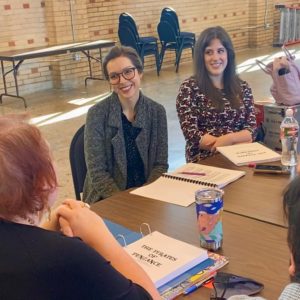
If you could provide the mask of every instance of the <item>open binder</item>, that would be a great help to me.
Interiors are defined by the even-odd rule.
[[[221,168],[192,163],[188,163],[172,172],[163,174],[162,176],[155,181],[147,185],[143,186],[131,191],[132,194],[167,202],[187,207],[195,201],[195,192],[200,189],[204,189],[210,187],[216,187],[221,188],[245,175],[245,171],[240,171]]]
[[[154,283],[157,289],[176,277],[209,258],[206,250],[173,238],[156,231],[154,231],[125,247],[125,249],[146,272]]]
[[[193,267],[189,267],[185,270],[184,268],[179,271],[177,276],[174,272],[170,274],[164,279],[165,283],[159,282],[158,290],[163,300],[170,300],[183,293],[186,288],[196,283],[204,280],[215,271],[219,269],[228,263],[228,259],[215,253],[209,253],[205,250],[164,235],[160,233],[157,234],[162,235],[172,242],[170,246],[174,247],[174,242],[184,245],[184,253],[186,249],[195,248],[196,250],[196,256],[200,259],[200,263],[196,263]],[[108,220],[104,220],[109,229],[122,246],[124,246],[124,240],[117,238],[121,235],[125,238],[127,251],[131,251],[139,246],[134,241],[141,241],[143,245],[144,243],[142,226],[147,223],[143,223],[140,228],[140,232],[132,231],[120,225]],[[150,229],[146,237],[156,233],[151,233]],[[148,270],[145,270],[152,279],[151,275]],[[158,247],[165,247],[164,243]],[[177,247],[177,252],[181,251]],[[193,258],[189,257],[189,261]]]

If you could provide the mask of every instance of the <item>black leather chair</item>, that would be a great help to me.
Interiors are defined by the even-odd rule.
[[[131,15],[127,13],[122,13],[119,17],[119,27],[118,32],[120,43],[125,46],[129,46],[135,49],[141,58],[144,64],[144,56],[154,55],[155,57],[156,67],[157,71],[157,75],[159,75],[160,60],[157,39],[158,38],[149,36],[147,37],[140,37],[137,28],[135,21]]]
[[[182,51],[189,48],[192,50],[192,55],[194,51],[194,47],[195,43],[193,39],[178,36],[176,29],[170,22],[165,21],[161,21],[158,25],[157,29],[161,44],[160,63],[160,70],[162,65],[164,57],[165,51],[168,50],[175,51],[176,56],[175,63],[176,68],[176,72],[178,72],[179,65],[181,57]]]
[[[75,193],[76,199],[79,200],[83,200],[80,194],[82,193],[87,170],[85,159],[84,150],[84,131],[85,125],[82,125],[77,131],[74,136],[71,142],[69,153],[69,157],[70,161],[72,175]]]

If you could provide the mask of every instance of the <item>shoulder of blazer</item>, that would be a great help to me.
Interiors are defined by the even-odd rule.
[[[166,114],[164,107],[160,104],[145,96],[141,93],[141,95],[136,107],[136,118],[134,124],[135,127],[144,128],[148,127],[151,122],[156,121],[152,118],[157,118],[158,113],[156,112],[163,111],[164,114]]]
[[[89,115],[93,116],[93,119],[97,119],[101,118],[105,119],[108,125],[114,127],[120,127],[121,121],[121,111],[122,111],[120,103],[118,98],[116,94],[114,93],[113,93],[103,100],[91,107],[88,112]]]
[[[143,108],[146,109],[157,110],[161,110],[165,111],[165,109],[163,105],[142,94],[142,91],[141,93],[141,99],[139,100],[143,100],[141,102],[141,106],[145,107]]]

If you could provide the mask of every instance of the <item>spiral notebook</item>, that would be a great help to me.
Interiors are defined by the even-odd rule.
[[[245,175],[245,171],[239,171],[215,167],[192,163],[188,163],[172,172],[164,174],[154,182],[131,191],[132,194],[167,202],[186,207],[193,203],[195,200],[195,191],[211,187],[221,188]]]

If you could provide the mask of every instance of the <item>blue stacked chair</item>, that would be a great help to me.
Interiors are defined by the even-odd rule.
[[[159,75],[160,67],[160,62],[157,38],[152,36],[140,37],[138,31],[134,18],[128,13],[125,12],[120,14],[119,19],[119,27],[118,32],[120,43],[125,46],[129,46],[135,49],[141,58],[141,59],[144,64],[144,57],[150,55],[154,55],[156,63],[157,75]]]
[[[195,33],[191,32],[184,32],[180,31],[180,29],[178,17],[176,12],[173,8],[169,7],[165,7],[162,11],[161,13],[161,17],[160,21],[166,21],[172,24],[174,27],[176,31],[178,36],[182,38],[191,39],[194,43],[195,45],[196,36],[195,38]]]
[[[192,49],[192,56],[194,52],[195,40],[195,34],[191,32],[181,32],[180,29],[177,15],[175,11],[171,8],[164,8],[161,13],[160,23],[158,25],[157,29],[161,44],[160,61],[160,65],[159,69],[161,69],[164,57],[165,51],[168,50],[175,51],[176,58],[175,60],[176,72],[178,72],[182,51],[185,49]]]

